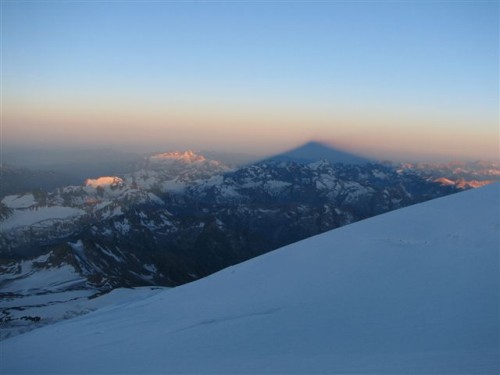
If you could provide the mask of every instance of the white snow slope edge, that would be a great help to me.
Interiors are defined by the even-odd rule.
[[[500,185],[496,184],[392,212],[302,241],[222,271],[199,281],[163,292],[144,300],[97,312],[42,328],[1,342],[0,373],[259,373],[395,373],[457,373],[497,374],[499,370],[499,199]]]

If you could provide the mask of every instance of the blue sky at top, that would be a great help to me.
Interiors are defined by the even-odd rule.
[[[452,152],[467,148],[467,138],[488,139],[488,154],[496,151],[491,139],[498,135],[498,2],[447,1],[409,2],[398,1],[322,2],[248,2],[30,1],[2,1],[2,90],[5,116],[3,124],[6,140],[14,143],[31,142],[29,135],[44,129],[57,137],[58,132],[76,140],[84,130],[90,143],[97,134],[104,143],[118,129],[143,135],[142,142],[148,145],[148,124],[176,146],[175,133],[182,133],[183,123],[190,130],[197,129],[198,139],[191,140],[194,147],[202,146],[203,134],[215,130],[221,138],[210,138],[207,147],[224,147],[223,137],[236,137],[237,132],[254,135],[247,151],[272,151],[272,142],[256,144],[288,128],[289,134],[277,148],[300,142],[308,133],[301,126],[315,130],[309,135],[331,140],[341,133],[341,143],[363,145],[362,138],[373,133],[376,124],[386,131],[432,136],[434,130],[438,138],[457,128],[457,143]],[[155,119],[135,124],[121,118],[147,118],[156,112]],[[178,147],[189,147],[190,137],[180,134]],[[231,125],[218,125],[229,112]],[[72,116],[88,120],[76,124],[71,121]],[[428,150],[424,147],[421,152],[440,153],[437,149]],[[102,130],[114,120],[109,131]],[[414,154],[419,149],[408,145]],[[102,131],[96,134],[97,123]],[[349,132],[343,126],[355,129]]]

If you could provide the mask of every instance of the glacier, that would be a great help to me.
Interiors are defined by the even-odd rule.
[[[449,374],[466,373],[497,374],[499,370],[499,320],[500,184],[495,184],[394,211],[306,239],[229,268],[200,280],[161,292],[146,298],[96,311],[86,315],[35,330],[0,342],[0,374],[31,373],[69,374],[74,373],[199,373],[236,374],[240,373],[339,374],[352,373],[375,374]]]

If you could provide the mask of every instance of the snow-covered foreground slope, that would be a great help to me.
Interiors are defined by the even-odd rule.
[[[499,370],[499,184],[443,198],[386,214],[311,238],[222,271],[199,281],[163,292],[149,298],[66,321],[0,342],[2,356],[0,373],[259,373],[467,373],[496,374]]]

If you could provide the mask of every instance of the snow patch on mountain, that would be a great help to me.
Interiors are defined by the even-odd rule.
[[[56,267],[41,268],[40,265],[48,261],[46,256],[42,256],[31,260],[21,261],[21,268],[15,268],[9,271],[8,269],[2,269],[2,276],[0,277],[1,293],[11,293],[19,295],[28,295],[40,293],[44,293],[57,292],[68,289],[70,287],[80,286],[84,284],[86,280],[77,272],[73,266],[66,264]]]
[[[167,290],[169,288],[157,287],[140,287],[136,288],[120,288],[104,294],[89,289],[77,290],[20,296],[7,296],[3,297],[0,313],[0,340],[15,336],[63,320],[74,318],[101,309],[114,308],[124,303],[129,303],[133,301],[139,301]],[[0,372],[3,367],[0,363]]]
[[[47,207],[37,207],[31,210],[21,209],[14,210],[11,215],[4,220],[0,222],[0,232],[7,231],[19,227],[25,227],[37,225],[42,227],[51,225],[56,221],[72,219],[82,216],[85,212],[80,209],[72,207],[54,206]]]
[[[1,202],[9,208],[14,209],[20,209],[29,208],[37,205],[37,202],[33,194],[24,194],[22,195],[10,195],[3,198]]]

